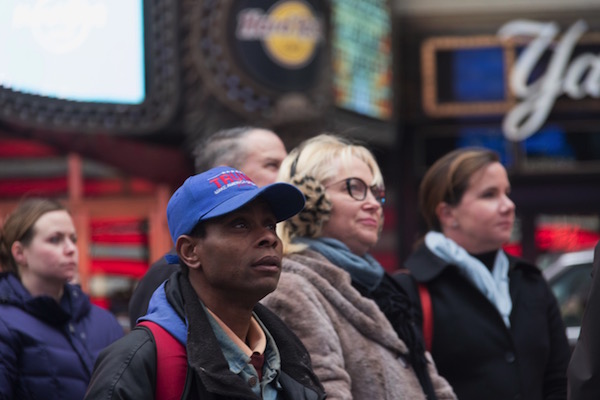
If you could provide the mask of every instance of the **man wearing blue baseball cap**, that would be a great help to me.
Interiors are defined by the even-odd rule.
[[[295,215],[304,207],[304,196],[292,184],[276,183],[259,188],[241,171],[228,167],[218,167],[187,179],[171,198],[167,207],[167,220],[177,254],[170,262],[180,262],[182,269],[159,287],[151,299],[148,313],[130,333],[103,351],[95,366],[86,399],[157,399],[162,398],[209,399],[325,399],[322,387],[312,370],[309,355],[300,341],[277,316],[258,303],[264,296],[276,289],[281,270],[282,244],[275,231],[276,223]]]
[[[287,154],[284,144],[277,134],[269,130],[252,126],[243,126],[220,130],[206,137],[198,143],[194,151],[196,172],[202,172],[214,167],[225,165],[231,166],[243,172],[248,176],[259,186],[275,183],[280,164]],[[150,299],[155,290],[174,272],[180,270],[178,263],[168,264],[165,259],[174,254],[174,249],[166,257],[162,257],[152,264],[135,288],[128,304],[128,311],[131,329],[135,326],[139,318],[147,313]]]

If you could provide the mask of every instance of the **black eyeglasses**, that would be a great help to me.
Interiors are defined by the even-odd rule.
[[[374,185],[370,187],[361,179],[356,177],[352,177],[330,184],[326,188],[345,181],[347,193],[354,199],[358,201],[362,201],[366,199],[367,195],[367,190],[369,189],[375,198],[382,206],[385,202],[385,190],[383,187]]]

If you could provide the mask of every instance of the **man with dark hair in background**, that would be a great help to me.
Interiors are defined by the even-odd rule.
[[[202,140],[193,151],[196,172],[205,171],[216,166],[227,165],[242,171],[260,187],[275,182],[280,164],[287,154],[284,143],[274,132],[265,129],[249,126],[222,130],[218,131]],[[165,281],[172,273],[180,269],[179,264],[168,264],[163,256],[161,259],[152,264],[135,289],[129,303],[129,313],[131,329],[135,326],[138,318],[146,314],[151,296],[161,283]],[[171,254],[175,254],[172,249]]]

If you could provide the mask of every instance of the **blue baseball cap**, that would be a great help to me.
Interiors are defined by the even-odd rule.
[[[266,201],[275,215],[277,222],[287,219],[301,211],[305,204],[305,198],[301,191],[291,184],[280,182],[271,184],[260,188],[244,173],[234,168],[226,166],[220,166],[190,177],[177,189],[170,199],[167,206],[167,220],[171,236],[174,244],[179,236],[190,233],[199,222],[227,214],[240,208],[259,197]]]

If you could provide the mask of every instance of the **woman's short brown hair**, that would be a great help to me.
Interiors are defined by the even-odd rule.
[[[457,205],[468,188],[471,176],[486,166],[495,162],[499,162],[499,157],[497,153],[489,149],[472,147],[453,150],[436,161],[427,171],[422,180],[419,190],[419,208],[429,230],[441,231],[441,224],[436,213],[436,209],[439,204],[444,202],[450,205]]]

